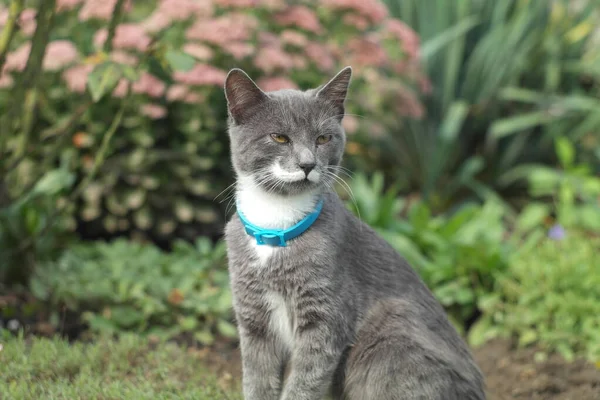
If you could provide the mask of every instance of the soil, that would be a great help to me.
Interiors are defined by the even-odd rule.
[[[492,341],[474,351],[475,358],[485,376],[488,389],[488,400],[510,400],[514,399],[541,400],[600,400],[600,368],[583,360],[579,360],[569,363],[557,355],[550,355],[544,362],[538,362],[534,360],[536,349],[513,349],[508,341]],[[223,343],[217,345],[210,349],[198,350],[207,363],[224,381],[239,380],[241,376],[239,351],[230,344]]]
[[[542,362],[533,361],[537,349],[512,349],[508,341],[493,341],[474,351],[475,357],[486,378],[490,400],[526,399],[531,400],[600,400],[600,368],[590,363],[580,360],[569,363],[557,355],[552,355]]]

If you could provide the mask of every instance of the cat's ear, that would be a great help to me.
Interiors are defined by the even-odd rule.
[[[268,97],[243,70],[235,68],[231,70],[228,74],[225,81],[225,94],[227,101],[229,114],[237,124],[243,124],[250,116],[254,108],[264,102]]]
[[[335,105],[340,115],[340,121],[345,111],[344,106],[352,74],[352,68],[349,66],[343,69],[325,85],[319,89],[316,96],[324,99]]]

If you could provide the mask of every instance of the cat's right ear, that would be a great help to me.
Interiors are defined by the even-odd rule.
[[[243,70],[235,68],[231,70],[228,74],[225,81],[225,94],[227,101],[229,114],[236,124],[242,124],[248,120],[256,106],[265,101],[268,97]]]

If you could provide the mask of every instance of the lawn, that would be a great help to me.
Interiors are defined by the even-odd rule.
[[[117,341],[104,339],[91,344],[78,342],[71,344],[59,339],[34,338],[18,339],[14,338],[3,341],[0,353],[0,398],[9,400],[62,400],[157,399],[191,399],[198,400],[219,399],[230,400],[241,399],[236,382],[229,376],[218,378],[210,372],[200,352],[185,349],[172,343],[156,343],[128,334]]]

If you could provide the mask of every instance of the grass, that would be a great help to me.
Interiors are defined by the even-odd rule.
[[[102,339],[93,344],[76,343],[72,344],[60,339],[33,338],[29,339],[13,338],[3,341],[0,355],[0,398],[8,400],[44,399],[49,400],[67,399],[71,400],[148,399],[241,400],[240,395],[234,384],[224,384],[208,371],[199,356],[171,343],[152,344],[146,340],[129,334],[118,340]]]

